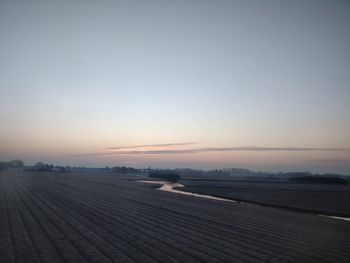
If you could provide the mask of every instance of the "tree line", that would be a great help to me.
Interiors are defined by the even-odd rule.
[[[9,168],[23,168],[24,166],[24,162],[22,160],[18,159],[14,160],[12,160],[7,162],[5,161],[0,161],[0,171],[5,170],[7,170]]]

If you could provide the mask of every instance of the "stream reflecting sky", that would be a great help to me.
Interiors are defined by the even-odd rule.
[[[114,165],[209,168],[238,166],[256,169],[279,171],[299,170],[344,172],[350,174],[350,151],[336,148],[350,148],[350,1],[190,1],[31,1],[1,0],[0,5],[0,159],[22,158],[28,163],[40,160],[62,164],[95,166]],[[197,151],[208,148],[261,147],[265,149],[225,150]],[[111,152],[110,147],[123,147],[140,146],[127,153]]]

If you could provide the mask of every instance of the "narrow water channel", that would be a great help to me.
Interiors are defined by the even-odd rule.
[[[175,183],[167,181],[162,181],[154,180],[150,181],[144,180],[140,180],[142,181],[135,181],[137,182],[144,183],[162,185],[156,190],[158,190],[175,193],[179,194],[192,196],[209,199],[222,201],[226,202],[237,203],[244,203],[249,204],[249,202],[236,201],[231,199],[222,198],[204,194],[193,193],[193,192],[182,191],[174,188],[180,187],[184,187],[185,186],[179,183]],[[342,220],[350,221],[350,218],[326,215],[320,215],[322,214],[318,215],[318,216]]]
[[[204,194],[193,193],[193,192],[182,191],[174,188],[179,187],[183,187],[185,186],[179,183],[174,183],[166,181],[136,181],[138,182],[161,185],[158,189],[158,190],[164,191],[186,195],[194,196],[208,199],[217,200],[221,201],[230,202],[236,203],[237,201],[213,196]]]

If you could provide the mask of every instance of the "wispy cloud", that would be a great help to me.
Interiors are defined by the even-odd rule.
[[[180,143],[172,143],[158,144],[142,145],[128,146],[118,147],[120,146],[115,147],[111,147],[105,148],[109,150],[114,150],[131,149],[143,148],[164,147],[181,146],[185,146],[199,144],[196,142],[184,142]]]
[[[245,146],[243,147],[214,147],[200,148],[196,150],[201,151],[251,151],[346,151],[350,150],[350,148],[340,148],[310,147],[259,147],[249,146]]]
[[[244,147],[208,147],[185,149],[172,149],[150,150],[138,150],[136,148],[140,148],[145,146],[132,146],[128,147],[119,147],[117,150],[115,146],[113,149],[118,151],[112,151],[83,154],[79,156],[89,156],[112,155],[160,155],[183,154],[188,154],[208,152],[227,152],[242,151],[261,152],[284,151],[350,151],[350,148],[343,148],[305,147],[252,147],[248,146]],[[196,143],[181,143],[176,144],[164,144],[156,145],[163,147],[167,146],[180,145],[191,145]],[[135,149],[137,150],[119,150],[120,149]],[[151,147],[151,145],[147,145],[146,147]]]

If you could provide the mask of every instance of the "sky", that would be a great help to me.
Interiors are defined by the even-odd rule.
[[[164,0],[136,1],[34,1],[0,0],[0,160],[20,158],[30,165],[40,160],[51,163],[88,166],[181,167],[209,169],[223,167],[240,167],[266,171],[305,171],[350,173],[350,1],[284,1],[223,1]]]

